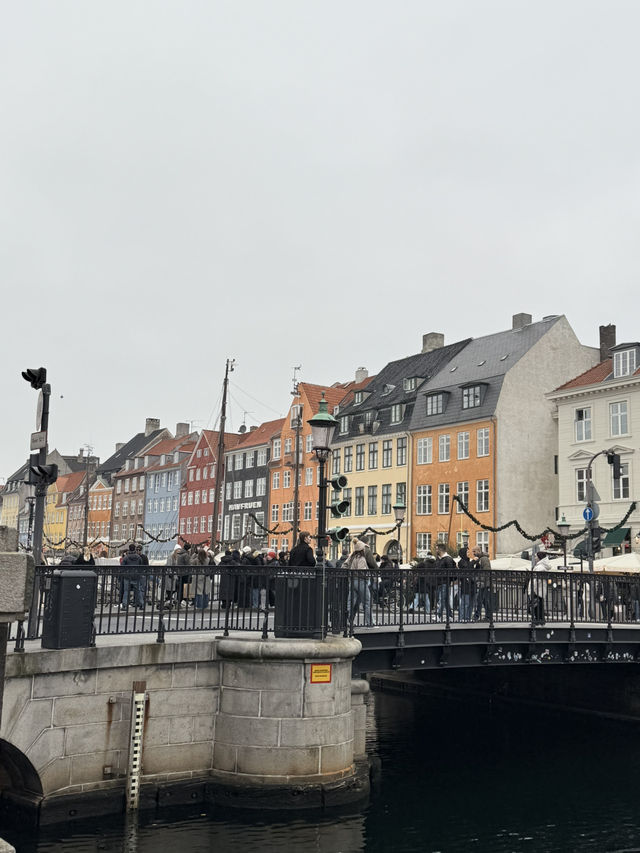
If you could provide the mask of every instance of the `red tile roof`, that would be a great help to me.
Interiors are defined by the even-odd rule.
[[[566,390],[593,385],[603,382],[607,377],[611,375],[613,370],[611,357],[584,372],[568,382],[558,387],[556,391]],[[632,375],[640,376],[640,367]]]
[[[285,421],[285,417],[280,419],[274,420],[261,424],[254,430],[243,434],[239,436],[239,440],[234,449],[242,449],[260,445],[267,444],[274,435],[279,434]],[[230,449],[226,447],[226,441],[225,440],[225,449]]]

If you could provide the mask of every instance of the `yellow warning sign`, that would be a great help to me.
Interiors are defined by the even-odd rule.
[[[332,664],[311,664],[311,677],[310,679],[311,683],[330,683],[332,676]]]

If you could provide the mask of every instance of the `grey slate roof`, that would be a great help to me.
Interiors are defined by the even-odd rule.
[[[428,379],[437,375],[450,360],[458,355],[471,342],[470,338],[424,353],[420,353],[391,362],[384,367],[363,390],[365,399],[359,404],[351,402],[339,411],[338,417],[350,415],[349,433],[342,434],[336,429],[332,443],[337,444],[350,441],[362,435],[359,424],[363,422],[365,413],[373,411],[375,415],[374,420],[379,424],[374,434],[379,436],[387,433],[407,430],[416,397]],[[391,406],[401,403],[406,406],[403,422],[391,424]],[[403,380],[418,377],[418,388],[406,392],[403,387]],[[364,433],[371,438],[372,430],[368,429]],[[385,393],[385,389],[394,386],[391,390]]]
[[[143,432],[140,432],[131,439],[119,450],[101,464],[96,471],[96,475],[101,476],[111,485],[111,476],[122,468],[127,458],[135,456],[140,451],[155,438],[165,431],[165,428],[160,428],[147,435]]]
[[[419,398],[414,408],[410,426],[411,430],[428,429],[454,423],[488,418],[494,415],[505,375],[562,317],[556,317],[530,324],[520,329],[512,329],[474,339],[419,390]],[[466,385],[483,384],[483,392],[480,406],[462,409],[462,388]],[[441,414],[426,416],[426,395],[438,392],[448,392],[445,411]]]

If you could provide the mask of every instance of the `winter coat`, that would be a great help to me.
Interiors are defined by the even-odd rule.
[[[289,563],[290,566],[310,567],[316,567],[316,561],[311,547],[304,543],[302,543],[295,546],[290,552]]]

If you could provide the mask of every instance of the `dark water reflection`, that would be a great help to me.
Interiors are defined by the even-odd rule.
[[[515,708],[498,710],[422,698],[376,694],[376,712],[369,731],[370,750],[380,756],[384,765],[380,784],[365,807],[338,814],[261,813],[195,809],[165,812],[161,818],[142,814],[137,825],[116,817],[88,826],[75,825],[42,831],[38,840],[4,832],[21,853],[59,851],[123,853],[169,853],[173,851],[238,853],[253,849],[262,853],[355,853],[359,852],[432,853],[520,853],[556,853],[640,850],[640,726],[583,718],[551,716]]]

